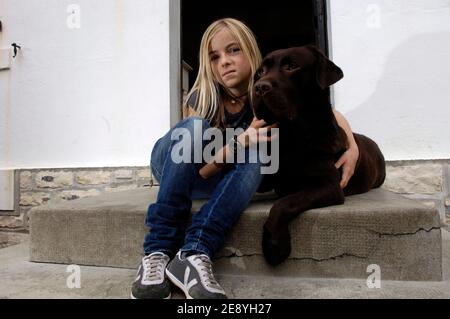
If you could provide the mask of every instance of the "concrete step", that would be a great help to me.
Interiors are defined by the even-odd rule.
[[[368,288],[367,283],[367,278],[351,279],[253,276],[226,274],[216,276],[229,298],[250,299],[295,299],[304,298],[308,299],[329,298],[349,299],[364,298],[409,298],[450,298],[450,232],[443,230],[443,241],[444,281],[435,282],[423,281],[393,281],[385,280],[382,274],[380,288]],[[35,263],[28,261],[29,255],[29,246],[28,241],[19,244],[0,249],[0,299],[15,299],[19,298],[46,299],[93,299],[105,298],[112,299],[128,299],[130,295],[131,284],[136,276],[136,270],[104,267],[80,266],[79,273],[80,277],[79,288],[68,288],[67,283],[68,279],[73,276],[73,272],[67,270],[68,265]],[[184,299],[184,295],[177,289],[172,289],[172,299]]]
[[[223,274],[349,278],[368,278],[367,267],[372,264],[379,265],[383,279],[398,280],[435,281],[442,280],[442,243],[440,218],[437,210],[383,189],[377,189],[365,194],[348,197],[345,204],[307,211],[291,224],[292,252],[287,261],[275,268],[266,264],[262,255],[261,242],[263,224],[273,203],[273,197],[256,196],[227,238],[224,249],[218,254],[215,266],[216,271]],[[147,230],[144,221],[148,205],[156,200],[157,188],[112,193],[70,202],[56,203],[34,208],[30,213],[31,238],[30,247],[31,261],[70,264],[136,268],[141,257],[143,237]],[[204,201],[194,201],[192,211],[197,211]]]

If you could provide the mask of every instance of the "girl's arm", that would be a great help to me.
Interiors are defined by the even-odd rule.
[[[335,164],[336,168],[339,169],[342,165],[342,176],[340,184],[341,188],[344,188],[348,183],[348,182],[353,175],[359,156],[359,149],[354,138],[353,133],[349,124],[342,114],[333,108],[333,112],[337,121],[338,125],[345,131],[347,137],[348,147],[347,151],[345,152]]]
[[[270,137],[267,136],[267,131],[272,128],[277,127],[278,123],[269,126],[265,126],[266,124],[263,120],[259,120],[255,117],[252,122],[249,128],[243,133],[237,137],[239,144],[246,148],[254,144],[265,141],[269,141],[277,137],[277,135],[273,135]],[[208,163],[203,166],[199,171],[200,176],[205,179],[209,178],[217,173],[222,169],[226,162],[230,161],[234,155],[233,151],[228,143],[216,153],[213,163]]]
[[[224,166],[226,162],[226,160],[232,152],[229,145],[227,144],[222,148],[218,151],[213,162],[205,164],[199,171],[199,175],[204,179],[206,179],[218,173]]]

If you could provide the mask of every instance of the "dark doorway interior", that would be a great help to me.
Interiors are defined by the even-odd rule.
[[[326,40],[325,11],[324,0],[277,0],[273,1],[261,0],[229,0],[220,2],[201,0],[181,0],[182,46],[182,57],[193,69],[188,80],[191,86],[198,72],[198,52],[202,35],[210,23],[218,19],[226,17],[233,17],[245,22],[256,35],[263,56],[269,52],[278,49],[309,44],[317,44],[327,53]]]

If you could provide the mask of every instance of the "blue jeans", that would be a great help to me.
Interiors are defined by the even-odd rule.
[[[194,136],[194,121],[202,121],[202,133],[210,127],[209,122],[199,117],[190,117],[181,121],[165,135],[156,142],[151,155],[151,168],[153,175],[161,185],[156,202],[149,205],[145,224],[150,228],[150,232],[145,235],[144,244],[144,253],[151,253],[159,250],[172,256],[179,250],[206,254],[211,258],[223,246],[226,232],[231,229],[247,206],[258,187],[262,179],[260,168],[261,163],[243,163],[227,164],[222,171],[207,179],[203,179],[198,172],[202,164],[188,163],[174,163],[171,156],[172,148],[181,141],[171,140],[172,131],[176,128],[184,128],[190,132],[190,136]],[[186,228],[192,205],[192,199],[208,199],[198,212],[193,215],[191,225]],[[201,137],[202,149],[210,141],[204,141]],[[246,159],[249,156],[247,150]]]

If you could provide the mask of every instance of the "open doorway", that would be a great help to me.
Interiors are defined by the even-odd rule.
[[[181,0],[181,48],[182,60],[193,69],[189,72],[189,82],[188,87],[192,86],[198,71],[198,52],[202,35],[210,23],[220,18],[229,17],[238,19],[246,23],[255,34],[263,56],[272,51],[278,49],[309,44],[316,44],[328,55],[326,24],[325,0],[304,0],[300,1],[284,0],[269,1],[265,0],[228,0],[224,2],[215,2],[204,0]]]

